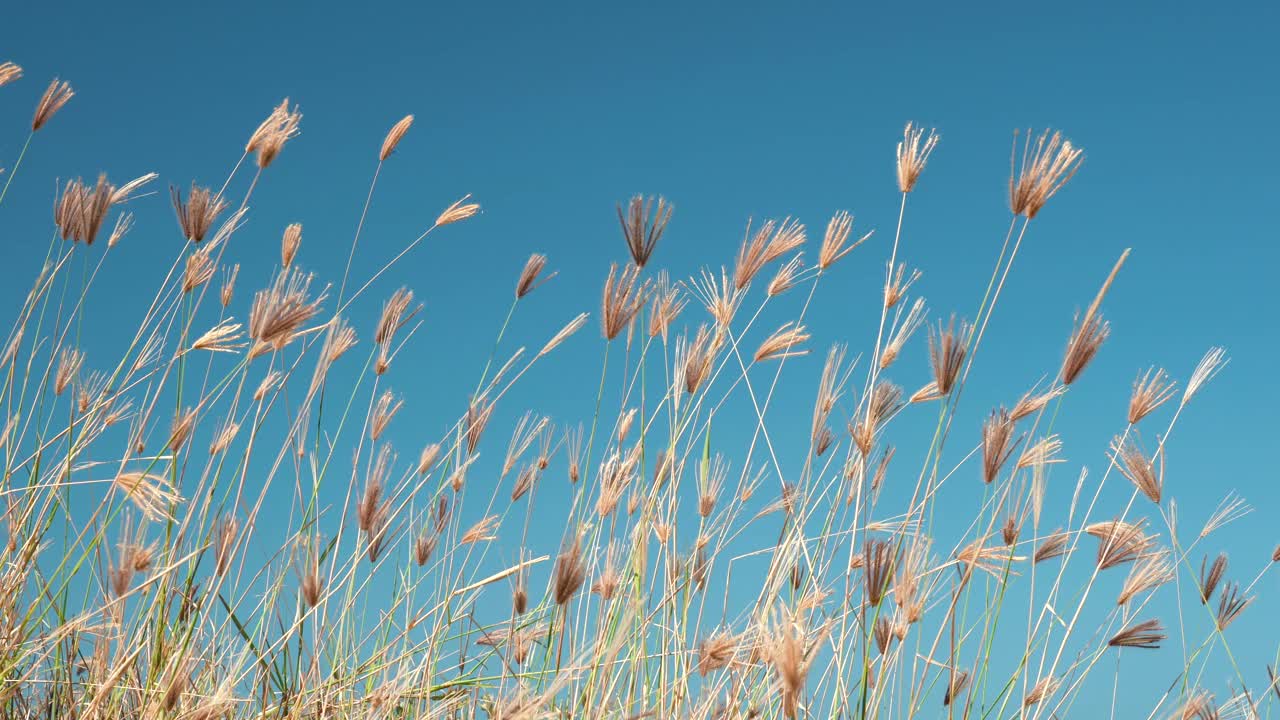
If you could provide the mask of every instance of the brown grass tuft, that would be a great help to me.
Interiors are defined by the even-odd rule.
[[[1029,129],[1023,147],[1021,163],[1017,163],[1017,137],[1015,133],[1014,150],[1011,155],[1010,206],[1013,213],[1031,219],[1037,215],[1050,198],[1064,186],[1078,170],[1082,162],[1083,152],[1064,139],[1059,132],[1046,130],[1032,144],[1031,133]]]
[[[674,209],[663,197],[645,197],[638,195],[629,200],[625,214],[621,205],[617,205],[617,213],[627,247],[637,268],[642,268],[647,264],[664,232]]]
[[[1159,620],[1152,619],[1128,627],[1108,640],[1109,647],[1126,647],[1152,649],[1158,649],[1160,645],[1167,637]]]
[[[39,131],[75,94],[68,83],[55,78],[48,87],[38,103],[32,121],[32,132]]]
[[[400,142],[408,131],[414,121],[414,116],[410,113],[397,122],[388,132],[383,141],[379,154],[379,161],[384,163],[395,150]]]

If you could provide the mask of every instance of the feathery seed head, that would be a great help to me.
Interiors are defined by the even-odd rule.
[[[220,195],[216,195],[208,188],[197,186],[193,182],[185,202],[180,191],[175,185],[170,187],[171,199],[183,236],[192,243],[199,243],[203,241],[216,219],[227,207],[227,203]]]
[[[639,282],[640,265],[626,266],[619,274],[616,264],[612,264],[603,290],[601,320],[604,337],[611,341],[628,328],[644,304],[649,282]]]
[[[74,92],[68,83],[55,78],[45,91],[36,107],[32,122],[32,132],[38,131],[74,96]],[[10,80],[17,79],[11,75]]]
[[[267,168],[279,154],[287,142],[298,134],[301,115],[296,106],[291,111],[289,101],[286,97],[280,105],[275,107],[265,120],[261,123],[251,136],[245,148],[246,153],[257,153],[256,163],[260,170]]]
[[[820,272],[824,272],[833,264],[871,237],[874,231],[867,233],[852,243],[848,244],[854,220],[853,216],[846,211],[840,210],[832,217],[827,226],[819,252],[819,260],[818,265]]]
[[[1208,557],[1203,558],[1200,572],[1199,593],[1203,605],[1208,603],[1221,580],[1227,567],[1227,557],[1225,553],[1217,556],[1211,564],[1207,565]]]
[[[955,329],[955,319],[953,315],[950,322],[945,328],[940,321],[935,331],[931,328],[929,338],[930,359],[937,391],[944,396],[950,394],[958,379],[966,353],[966,345],[970,331],[967,323],[961,322],[959,333]]]
[[[629,202],[625,214],[621,205],[617,205],[617,213],[627,247],[637,268],[642,268],[647,264],[671,217],[674,208],[662,197],[644,197],[636,194]]]
[[[1153,619],[1135,624],[1126,628],[1108,640],[1108,646],[1113,647],[1130,647],[1135,648],[1158,649],[1160,645],[1167,637],[1159,620]]]
[[[454,203],[443,211],[435,222],[435,226],[441,227],[468,219],[475,216],[480,210],[480,205],[477,203],[467,203],[471,196],[468,194]]]
[[[4,86],[21,78],[23,73],[22,68],[13,62],[7,61],[0,64],[0,86]]]
[[[411,126],[414,120],[414,116],[411,113],[397,122],[388,132],[384,139],[379,154],[379,158],[380,162],[384,162],[393,153],[400,142]]]
[[[515,292],[517,299],[525,297],[540,285],[555,276],[555,271],[539,281],[539,277],[546,265],[547,259],[545,255],[534,253],[528,259],[519,276]]]
[[[1017,136],[1016,132],[1011,157],[1011,175],[1009,183],[1010,206],[1013,213],[1031,219],[1037,215],[1050,198],[1066,184],[1080,167],[1083,159],[1083,152],[1055,131],[1044,130],[1033,145],[1029,129],[1024,144],[1020,165],[1017,161]]]
[[[291,266],[299,248],[302,238],[302,223],[292,223],[286,227],[282,237],[281,251],[282,265],[285,269]]]
[[[1164,370],[1151,368],[1134,381],[1133,387],[1128,408],[1128,422],[1132,425],[1137,423],[1162,405],[1173,396],[1176,384],[1169,380]]]
[[[901,192],[908,193],[912,191],[928,161],[929,156],[939,142],[939,137],[933,129],[926,130],[909,122],[904,129],[904,137],[897,147],[897,161],[896,165],[898,185]]]
[[[807,341],[810,337],[804,326],[788,320],[775,333],[765,340],[756,351],[754,358],[756,362],[767,360],[807,355],[808,349],[795,349],[800,345]]]

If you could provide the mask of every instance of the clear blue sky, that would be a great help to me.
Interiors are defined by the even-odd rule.
[[[897,208],[892,152],[906,120],[938,128],[943,138],[909,207],[902,257],[920,270],[934,316],[975,307],[1007,222],[1008,149],[1014,127],[1058,127],[1087,153],[1083,170],[1037,219],[992,325],[959,423],[975,438],[980,415],[1056,369],[1074,311],[1086,305],[1121,250],[1134,250],[1105,306],[1114,333],[1060,422],[1072,479],[1080,464],[1102,468],[1106,441],[1121,428],[1129,386],[1139,369],[1163,364],[1182,381],[1209,345],[1225,345],[1232,363],[1192,406],[1170,447],[1170,488],[1193,525],[1232,487],[1262,510],[1224,532],[1218,544],[1251,571],[1276,542],[1275,414],[1279,250],[1275,218],[1280,156],[1272,132],[1280,105],[1275,3],[777,3],[416,3],[403,7],[324,3],[19,3],[0,22],[0,59],[21,63],[27,78],[0,91],[0,167],[13,164],[38,95],[54,74],[72,82],[78,95],[38,136],[0,212],[1,301],[14,308],[45,249],[54,177],[93,176],[104,169],[119,181],[154,169],[165,183],[221,183],[255,124],[285,95],[302,107],[302,135],[288,146],[255,193],[250,224],[237,238],[240,262],[271,262],[286,222],[305,223],[301,263],[330,279],[340,275],[382,135],[404,113],[418,121],[385,169],[353,274],[364,278],[462,193],[474,193],[485,213],[416,253],[376,298],[406,283],[426,301],[426,323],[392,380],[412,402],[402,417],[439,427],[458,412],[506,310],[515,276],[530,251],[546,252],[560,277],[531,296],[540,309],[524,314],[516,341],[535,345],[576,310],[594,310],[604,269],[624,256],[613,207],[636,192],[665,194],[677,208],[654,262],[683,277],[704,264],[730,263],[747,217],[798,216],[817,237],[833,210],[853,210],[859,229],[879,228],[879,244],[855,254],[836,282],[822,288],[811,324],[818,349],[840,339],[864,349],[875,336],[871,307]],[[556,392],[556,407],[583,417],[593,395],[599,355],[595,338],[582,342],[518,402]],[[179,237],[162,194],[138,203],[139,226],[115,259],[144,274],[167,262]],[[135,278],[118,267],[99,286],[101,316],[138,303]],[[797,438],[804,433],[819,356],[795,363]],[[901,372],[908,387],[925,373],[920,342]],[[1257,673],[1275,651],[1273,639],[1246,647]],[[1260,607],[1241,620],[1241,637],[1268,627]],[[1275,573],[1259,590],[1280,595]],[[376,302],[355,317],[369,326]]]

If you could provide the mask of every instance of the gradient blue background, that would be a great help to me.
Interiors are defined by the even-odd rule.
[[[421,3],[408,7],[322,3],[24,4],[7,9],[0,30],[0,57],[23,65],[27,78],[0,91],[0,166],[12,165],[39,94],[54,74],[72,82],[78,95],[38,136],[0,212],[1,302],[16,308],[45,249],[55,177],[93,176],[105,168],[118,182],[154,169],[163,183],[220,185],[252,128],[285,95],[302,107],[302,130],[255,190],[249,225],[236,238],[242,293],[265,282],[285,223],[305,223],[301,264],[338,279],[384,131],[406,112],[418,120],[383,173],[352,275],[362,281],[462,193],[474,193],[485,213],[421,247],[353,313],[365,336],[383,296],[405,283],[426,302],[426,323],[388,378],[411,401],[396,423],[407,456],[460,412],[507,307],[516,274],[530,251],[545,252],[560,276],[530,297],[537,310],[518,314],[512,342],[536,346],[575,311],[593,310],[607,263],[625,258],[613,206],[638,191],[671,198],[677,213],[654,261],[680,277],[731,260],[747,218],[797,216],[816,240],[832,211],[848,208],[878,239],[852,255],[820,289],[809,320],[817,350],[840,339],[863,351],[874,341],[875,300],[897,209],[892,152],[906,120],[937,127],[943,138],[909,206],[901,259],[925,272],[918,286],[936,316],[973,313],[1005,230],[1009,142],[1013,127],[1058,127],[1087,152],[1084,169],[1035,221],[986,338],[955,432],[972,443],[982,414],[1055,371],[1075,311],[1087,304],[1120,251],[1134,250],[1104,308],[1114,333],[1057,420],[1070,463],[1055,476],[1067,487],[1083,464],[1101,472],[1108,438],[1120,430],[1131,381],[1148,364],[1165,365],[1181,382],[1210,345],[1225,345],[1232,362],[1182,417],[1169,450],[1169,488],[1192,527],[1232,488],[1261,510],[1214,537],[1207,550],[1229,550],[1239,579],[1251,578],[1276,544],[1275,382],[1278,152],[1275,141],[1278,6],[1272,3],[812,4]],[[142,309],[137,280],[169,262],[179,238],[163,193],[135,204],[139,223],[98,285],[90,318]],[[588,415],[600,359],[595,325],[516,395],[490,443],[496,456],[522,403],[577,419]],[[1234,648],[1255,685],[1276,653],[1277,634],[1267,616],[1280,586],[1273,572],[1257,589],[1273,596],[1230,629]],[[820,353],[789,365],[775,419],[775,444],[797,446],[804,439]],[[912,389],[925,379],[924,343],[916,339],[894,377]],[[1178,652],[1170,648],[1163,659],[1127,672],[1150,681],[1134,692],[1168,684]],[[762,319],[763,332],[795,314],[795,305]],[[1109,705],[1110,682],[1096,688],[1097,708]],[[1226,669],[1205,681],[1223,694]],[[1122,502],[1129,492],[1117,484],[1107,499]]]

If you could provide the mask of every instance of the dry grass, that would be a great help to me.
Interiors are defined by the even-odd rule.
[[[266,286],[240,290],[234,249],[254,191],[300,129],[301,113],[284,100],[253,133],[221,190],[171,191],[177,220],[139,209],[139,222],[168,232],[180,249],[168,275],[132,280],[155,295],[141,317],[114,315],[103,333],[125,341],[124,353],[108,358],[73,331],[101,273],[122,272],[111,252],[134,222],[122,208],[153,175],[120,185],[70,181],[56,194],[47,263],[37,269],[2,347],[0,526],[0,718],[725,718],[1068,717],[1097,674],[1123,693],[1121,655],[1178,643],[1182,669],[1162,697],[1125,697],[1125,706],[1191,717],[1260,716],[1276,701],[1254,667],[1238,667],[1228,638],[1280,550],[1258,549],[1254,580],[1228,579],[1225,555],[1210,562],[1200,546],[1249,509],[1230,495],[1199,534],[1178,533],[1175,471],[1165,478],[1167,445],[1180,415],[1227,362],[1221,349],[1210,350],[1175,399],[1173,376],[1155,368],[1140,375],[1129,399],[1091,397],[1082,373],[1100,358],[1110,330],[1099,309],[1128,251],[1071,329],[1060,363],[1028,370],[1048,384],[1006,388],[1013,409],[958,411],[987,327],[1027,232],[1082,165],[1082,151],[1054,131],[1015,144],[1009,232],[974,317],[930,325],[927,346],[912,339],[927,317],[922,276],[899,259],[907,194],[939,190],[920,183],[939,136],[908,123],[895,162],[902,205],[880,288],[840,293],[841,310],[879,318],[877,334],[831,347],[819,376],[801,359],[816,343],[805,316],[871,233],[853,237],[853,216],[840,210],[827,222],[814,265],[804,266],[805,226],[793,218],[749,224],[739,249],[681,283],[650,267],[666,230],[679,222],[666,199],[637,197],[618,207],[620,262],[601,274],[602,289],[573,289],[585,307],[598,297],[603,340],[574,336],[589,320],[579,312],[551,337],[529,337],[520,320],[535,307],[552,260],[535,252],[517,274],[511,307],[471,394],[442,434],[426,437],[396,418],[403,407],[435,402],[390,387],[413,370],[393,361],[414,336],[415,292],[391,284],[400,260],[431,236],[477,216],[481,206],[464,195],[369,278],[342,278],[337,293],[303,267],[301,223],[283,229],[280,267],[245,272]],[[600,354],[596,405],[569,419],[513,405],[511,388],[550,382],[571,338],[575,373]],[[1070,448],[1053,426],[1079,395],[1117,408],[1111,448]],[[809,427],[781,434],[790,419],[771,412],[781,396],[817,386]],[[1171,631],[1151,615],[1151,599],[1180,585],[1194,590]],[[31,128],[40,130],[73,99],[70,85],[55,80],[39,101]],[[1096,467],[1046,505],[1048,478],[1069,456]],[[378,150],[380,169],[411,129],[412,114],[390,129]],[[1133,427],[1169,416],[1151,453],[1140,448]],[[381,311],[376,327],[355,328],[343,318],[353,304]],[[1208,668],[1232,696],[1220,706],[1196,685]],[[922,442],[911,442],[898,418],[911,413],[934,425]],[[1132,482],[1127,505],[1101,490],[1116,471]],[[770,334],[755,325],[766,305],[789,316]],[[4,63],[0,83],[20,87],[21,68]],[[1115,575],[1116,602],[1094,591]],[[512,350],[508,332],[540,351]],[[93,244],[116,214],[110,242]],[[485,353],[447,341],[450,353]],[[252,179],[239,170],[254,155]]]

